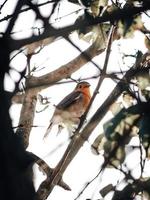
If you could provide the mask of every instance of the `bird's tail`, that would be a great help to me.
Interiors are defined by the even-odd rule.
[[[51,121],[44,135],[43,139],[45,139],[48,135],[52,128],[53,124],[53,122]]]

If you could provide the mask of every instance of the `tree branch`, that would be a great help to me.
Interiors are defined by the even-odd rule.
[[[84,142],[88,140],[89,136],[91,135],[93,131],[102,119],[109,109],[110,105],[112,105],[120,95],[123,91],[127,89],[129,80],[135,75],[135,70],[132,69],[137,68],[140,66],[141,61],[140,59],[140,63],[138,62],[132,67],[126,73],[119,83],[118,83],[109,96],[105,101],[98,109],[89,122],[81,132],[76,132],[64,154],[62,158],[54,170],[50,178],[48,183],[44,183],[44,181],[39,188],[41,191],[43,184],[46,184],[47,190],[44,196],[43,200],[47,198],[50,193],[53,189],[55,185],[56,185],[61,181],[63,174],[70,163],[76,155],[81,147],[83,146]]]
[[[5,0],[0,6],[0,14],[1,12],[1,11],[4,6],[8,0]]]
[[[42,40],[48,37],[52,37],[52,36],[56,37],[56,38],[61,36],[65,37],[67,36],[73,31],[80,29],[81,27],[83,28],[101,23],[111,21],[109,22],[114,22],[121,19],[125,19],[130,16],[133,16],[142,12],[146,11],[150,9],[150,4],[147,0],[144,5],[140,7],[136,7],[132,6],[127,8],[119,9],[115,10],[110,13],[106,13],[106,14],[100,17],[94,18],[91,20],[84,19],[79,22],[79,21],[76,23],[72,25],[65,27],[57,29],[52,27],[50,24],[48,28],[47,26],[45,30],[42,35],[37,36],[33,36],[29,38],[20,40],[11,39],[9,43],[11,44],[11,51],[18,49],[28,44],[30,44],[36,41]],[[128,12],[128,16],[127,14]]]
[[[25,94],[17,94],[13,96],[11,100],[13,104],[22,104],[25,96]]]
[[[0,22],[6,21],[13,17],[14,14],[9,14],[11,15],[8,15],[5,17],[1,19],[0,18]],[[50,3],[53,3],[55,1],[51,0],[53,1],[49,0],[48,1],[40,4],[38,4],[35,6],[40,7],[46,5]],[[20,14],[27,11],[32,10],[30,9],[32,8],[28,7],[26,8],[25,8],[19,11],[18,14]],[[5,3],[4,1],[3,5]],[[3,6],[2,4],[1,7]],[[5,1],[6,1],[7,0],[5,0]]]
[[[25,5],[26,1],[27,0],[21,0],[23,1],[18,1],[17,5],[16,6],[12,17],[10,21],[9,22],[9,23],[5,32],[5,36],[8,37],[9,37],[10,34],[12,30],[16,20],[17,20],[17,19],[19,12],[23,5]]]
[[[113,25],[112,28],[110,30],[110,34],[108,38],[108,44],[106,50],[106,55],[104,63],[103,69],[99,78],[99,80],[96,87],[92,97],[88,106],[80,121],[80,123],[76,131],[78,132],[82,126],[87,115],[94,100],[99,90],[100,86],[101,86],[103,81],[105,78],[106,73],[107,69],[108,62],[110,54],[112,42],[113,41],[113,37],[115,28]]]
[[[16,132],[18,134],[22,136],[23,138],[24,143],[24,147],[27,148],[29,143],[29,137],[32,127],[34,118],[35,110],[37,99],[37,90],[33,89],[31,90],[27,90],[25,94],[22,106],[19,122],[19,126]]]
[[[49,73],[40,77],[30,77],[27,86],[27,88],[41,87],[41,89],[43,89],[50,86],[63,79],[69,78],[71,75],[72,74],[78,70],[82,67],[87,63],[93,58],[103,52],[105,50],[100,50],[96,47],[94,42],[88,49],[83,52],[78,56],[74,59],[68,63]],[[85,56],[86,54],[87,56]],[[88,58],[86,57],[88,56]]]

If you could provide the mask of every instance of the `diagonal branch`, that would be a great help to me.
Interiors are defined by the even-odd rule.
[[[82,51],[75,43],[70,40],[72,39],[69,39],[69,37],[64,38],[74,47],[81,53],[82,53],[85,58],[91,62],[101,73],[101,70],[99,66],[93,61],[91,59],[87,54],[83,54],[85,53],[83,52]],[[100,50],[101,49],[103,53],[103,49],[101,48],[97,48]],[[96,45],[96,43],[97,39],[95,42]],[[95,45],[95,47],[97,46]],[[99,44],[99,46],[100,46],[100,45]]]
[[[42,159],[36,155],[30,152],[29,154],[32,158],[33,161],[39,166],[39,170],[42,170],[47,176],[46,180],[45,181],[49,180],[49,178],[51,175],[53,171],[53,169],[49,167],[47,163]],[[60,181],[59,185],[66,190],[71,190],[69,186],[64,182],[62,181]]]
[[[33,36],[29,38],[20,40],[17,40],[13,39],[10,41],[11,45],[11,51],[18,49],[28,44],[44,39],[48,37],[55,36],[56,38],[61,36],[65,37],[69,35],[71,32],[80,29],[81,27],[84,29],[86,27],[98,24],[105,22],[114,22],[121,19],[125,19],[130,16],[132,17],[133,16],[142,12],[146,11],[150,9],[150,4],[147,0],[143,6],[139,7],[131,7],[120,9],[115,10],[110,13],[106,13],[105,15],[95,18],[94,18],[91,20],[84,19],[82,20],[81,21],[69,26],[57,29],[55,28],[52,29],[52,26],[46,27],[46,30],[41,35],[37,36]],[[128,12],[128,16],[127,14]]]
[[[23,1],[18,0],[18,2],[15,8],[15,10],[11,19],[9,23],[5,32],[5,36],[7,36],[8,37],[12,30],[16,20],[17,20],[18,15],[20,10],[21,10],[22,6],[25,5],[26,1],[27,0],[21,0]]]
[[[0,6],[0,14],[1,12],[1,11],[4,6],[8,0],[5,0]]]
[[[48,23],[49,25],[48,20],[49,22],[48,18],[42,16],[37,5],[33,4],[30,0],[27,0],[27,5],[29,5],[29,6],[35,13],[36,14],[36,18],[41,19],[43,22],[45,27],[47,27]]]
[[[21,112],[19,122],[19,126],[17,130],[16,129],[16,134],[18,134],[22,136],[24,143],[24,148],[26,149],[28,146],[29,142],[29,138],[33,123],[35,112],[36,105],[37,101],[37,90],[27,90],[22,101],[23,101],[22,104]]]
[[[37,101],[37,95],[40,89],[41,88],[46,87],[53,84],[62,79],[70,77],[72,73],[73,73],[79,69],[85,64],[88,62],[95,56],[102,52],[102,50],[98,50],[97,45],[95,48],[95,44],[93,44],[84,52],[72,61],[63,66],[56,70],[50,73],[40,77],[31,77],[30,75],[26,81],[26,86],[27,88],[23,97],[23,100],[21,112],[19,123],[19,126],[17,130],[17,134],[19,134],[23,137],[24,145],[25,149],[27,147],[29,142],[29,138],[32,126],[35,113],[35,109]],[[50,181],[51,183],[51,175],[53,174],[53,170],[49,169],[46,167],[48,171],[46,171],[47,173],[47,177],[45,181],[41,184],[40,190],[38,190],[37,194],[38,198],[43,199],[43,195],[48,192],[47,188],[47,184],[48,186]],[[60,180],[57,184],[67,190],[70,190],[70,188],[67,184],[62,181],[64,180]],[[85,52],[87,56],[88,54],[88,58],[89,59],[85,58]]]
[[[44,194],[46,195],[43,194],[43,200],[47,198],[50,193],[53,189],[55,185],[59,184],[60,180],[61,181],[63,174],[70,163],[76,155],[80,149],[83,145],[85,141],[87,141],[89,137],[92,133],[93,131],[99,123],[103,118],[109,109],[110,105],[112,105],[112,104],[128,86],[128,83],[135,74],[135,71],[132,69],[139,67],[139,63],[138,63],[135,65],[129,70],[126,73],[119,83],[118,83],[109,96],[106,100],[98,109],[89,122],[82,131],[81,133],[79,132],[76,133],[73,138],[64,154],[64,155],[54,170],[50,178],[49,184],[48,182],[47,185],[48,192]],[[44,182],[43,182],[41,186],[39,188],[37,192],[38,193],[40,193],[42,189]]]
[[[72,74],[78,70],[91,60],[93,58],[103,52],[105,50],[99,50],[95,44],[94,42],[88,49],[83,52],[78,56],[74,59],[68,63],[49,73],[40,77],[30,77],[29,82],[28,80],[27,88],[30,88],[41,87],[41,89],[43,89],[50,86],[63,79],[69,78],[71,75]],[[86,57],[84,56],[87,55]]]
[[[102,83],[105,78],[106,73],[107,69],[108,62],[110,54],[111,48],[111,46],[113,38],[115,28],[113,25],[112,28],[110,30],[110,34],[108,38],[108,44],[106,50],[106,55],[104,63],[103,69],[98,82],[92,97],[88,106],[85,112],[80,121],[80,123],[77,129],[77,133],[79,131],[83,124],[85,119],[86,119],[86,115],[87,116],[93,102],[97,94]]]
[[[89,61],[95,56],[101,52],[101,51],[96,48],[94,43],[93,45],[92,45],[84,52],[70,62],[56,70],[45,75],[40,77],[33,77],[29,75],[27,80],[26,81],[26,91],[22,99],[21,98],[22,103],[22,107],[20,116],[19,125],[19,126],[16,132],[22,135],[24,143],[24,146],[26,149],[29,143],[29,138],[30,134],[33,124],[34,117],[37,100],[37,95],[40,90],[54,84],[55,83],[65,78],[66,78],[70,77],[72,73],[73,73],[79,69],[85,64]],[[83,55],[88,55],[88,59]]]
[[[50,3],[51,3],[55,2],[53,0],[49,0],[46,2],[35,5],[38,7],[40,7],[46,5]],[[14,14],[9,14],[11,15],[8,15],[5,17],[1,19],[0,18],[0,22],[6,21],[13,17]],[[32,10],[30,9],[32,8],[29,7],[19,10],[18,14],[20,14],[29,10]],[[1,7],[3,6],[2,4]],[[6,1],[7,0],[5,0],[5,1]],[[4,3],[3,2],[3,4],[4,4]]]

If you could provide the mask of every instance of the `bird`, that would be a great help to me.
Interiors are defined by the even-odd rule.
[[[73,133],[73,129],[80,123],[80,119],[81,117],[84,113],[89,104],[90,100],[91,100],[90,85],[88,82],[84,81],[77,83],[75,89],[57,104],[55,110],[51,119],[49,125],[43,138],[46,138],[54,125],[58,125],[58,130],[57,134],[59,134],[65,126],[67,128],[68,132],[72,137]]]

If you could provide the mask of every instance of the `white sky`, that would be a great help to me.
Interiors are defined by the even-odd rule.
[[[63,97],[74,89],[75,83],[70,84],[56,85],[56,86],[48,88],[42,91],[41,94],[50,98],[51,103],[48,108],[44,112],[36,113],[34,121],[34,125],[38,125],[38,128],[33,128],[30,137],[30,143],[28,150],[45,159],[50,166],[50,167],[54,167],[61,157],[68,143],[68,135],[65,130],[57,137],[55,133],[56,129],[54,129],[45,142],[42,139],[54,110],[53,104],[57,104]],[[67,169],[63,177],[64,181],[72,188],[71,192],[66,191],[59,187],[56,187],[48,198],[48,200],[58,200],[62,199],[69,200],[74,200],[74,199],[86,183],[94,177],[98,172],[103,161],[103,157],[94,155],[91,151],[90,145],[98,134],[102,132],[102,122],[94,131],[88,142],[87,141]],[[31,66],[38,66],[44,69],[36,73],[35,75],[41,75],[51,71],[70,61],[80,53],[65,40],[61,39],[46,47],[38,54],[32,57]],[[134,38],[130,39],[126,39],[114,42],[108,66],[108,71],[119,71],[120,69],[125,70],[125,65],[123,65],[120,55],[120,51],[128,54],[133,53],[138,49],[145,53],[146,49],[143,43],[144,38],[142,33],[136,32]],[[119,181],[121,181],[122,176],[119,171],[111,169],[106,169],[103,175],[92,184],[89,187],[79,199],[83,200],[91,197],[95,200],[100,199],[98,192],[101,188],[111,182],[111,183],[115,184]],[[31,11],[27,13],[21,14],[17,22],[13,31],[19,32],[13,36],[19,39],[30,36],[32,32],[30,28],[34,25],[35,15]],[[21,54],[12,60],[11,65],[12,69],[10,74],[11,78],[7,77],[5,81],[5,86],[7,90],[12,90],[14,86],[14,80],[19,80],[19,73],[16,71],[22,71],[26,64],[26,58],[24,54]],[[115,84],[112,80],[106,79],[101,87],[100,92],[97,96],[88,118],[89,119],[95,111],[110,93]],[[90,63],[77,72],[71,77],[78,78],[88,77],[97,73],[97,69]],[[138,153],[138,151],[134,151],[127,159],[130,168],[134,168],[134,172],[135,176],[139,176]],[[59,13],[57,17],[63,16],[81,8],[72,4],[68,6],[68,2],[64,0],[64,4],[60,8]],[[7,15],[12,13],[13,6],[15,6],[16,0],[13,0],[11,4],[9,0],[4,7],[0,15],[0,19]],[[16,126],[18,122],[19,118],[20,105],[13,105],[10,112],[13,120],[13,125]],[[79,40],[75,32],[72,36],[73,41],[83,50],[87,48],[89,44],[81,40]],[[58,23],[57,26],[67,25],[75,21],[76,14],[65,18]],[[98,56],[93,60],[101,67],[103,66],[104,58],[104,53],[100,56]],[[36,189],[43,177],[36,169],[35,182]],[[42,14],[47,15],[50,11],[50,6],[45,6],[40,9]],[[90,80],[91,86],[91,90],[93,93],[97,80]],[[0,32],[4,31],[7,22],[2,22],[0,28]],[[53,152],[53,151],[58,145],[64,143],[62,147]],[[43,106],[38,103],[37,110],[43,109]],[[147,25],[149,25],[146,16],[144,16]],[[104,199],[109,200],[110,198],[110,194]],[[133,144],[137,142],[136,138],[133,139]],[[36,26],[40,27],[40,23],[36,22]],[[110,115],[109,115],[102,121],[106,121]],[[34,2],[45,2],[40,0]],[[134,166],[131,164],[131,159],[134,164]],[[147,163],[147,168],[150,166]],[[134,63],[131,59],[130,61]],[[119,43],[120,49],[118,46]]]

